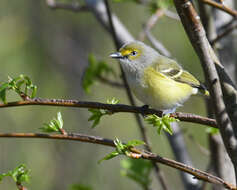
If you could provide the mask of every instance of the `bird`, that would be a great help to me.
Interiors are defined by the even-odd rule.
[[[182,66],[172,59],[167,57],[160,54],[155,50],[142,42],[138,41],[133,41],[124,44],[117,52],[110,54],[110,57],[119,60],[126,77],[128,85],[138,100],[139,100],[147,106],[163,111],[163,114],[167,114],[175,112],[177,107],[182,106],[185,101],[192,95],[201,94],[205,96],[209,96],[209,92],[203,84],[190,73],[182,68]]]

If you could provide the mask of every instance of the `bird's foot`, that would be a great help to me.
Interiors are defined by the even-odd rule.
[[[163,110],[162,115],[162,116],[166,116],[165,115],[174,113],[176,111],[176,107],[173,108],[165,110]]]
[[[148,108],[149,110],[149,105],[143,105],[141,108],[142,112],[141,113],[143,117],[146,117],[147,113],[146,115]]]

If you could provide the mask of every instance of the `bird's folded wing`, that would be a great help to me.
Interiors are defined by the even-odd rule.
[[[165,76],[174,80],[177,82],[179,82],[187,84],[195,88],[203,89],[205,88],[193,75],[186,71],[179,65],[174,60],[166,58],[167,57],[161,57],[158,62],[153,64],[154,69],[159,72]]]

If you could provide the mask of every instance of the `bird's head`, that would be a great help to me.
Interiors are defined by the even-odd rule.
[[[131,42],[127,43],[120,48],[119,51],[111,54],[110,55],[111,58],[119,59],[122,64],[124,67],[125,68],[132,68],[138,70],[136,69],[144,68],[147,66],[148,66],[154,62],[152,61],[160,55],[155,51],[155,50],[150,47],[139,41],[133,41],[135,42]]]

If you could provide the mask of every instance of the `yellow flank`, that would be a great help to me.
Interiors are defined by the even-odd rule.
[[[161,108],[166,108],[166,110],[169,106],[171,108],[173,107],[178,105],[176,104],[182,104],[193,92],[193,88],[189,85],[184,83],[178,82],[175,81],[157,71],[152,67],[149,67],[144,70],[144,82],[147,86],[146,90],[146,94],[148,94],[149,104],[156,108],[163,109]]]

